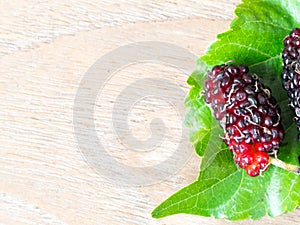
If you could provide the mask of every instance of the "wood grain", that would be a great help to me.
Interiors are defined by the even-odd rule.
[[[230,224],[226,221],[187,215],[178,215],[156,220],[151,218],[150,213],[155,206],[171,194],[190,183],[197,177],[199,162],[187,140],[183,140],[185,148],[191,156],[188,161],[169,177],[151,184],[135,186],[122,185],[112,181],[116,175],[108,170],[109,178],[90,166],[79,147],[74,130],[73,115],[75,97],[81,81],[94,63],[100,58],[121,46],[142,41],[157,41],[169,43],[182,47],[197,55],[203,54],[208,45],[215,39],[216,34],[226,30],[233,17],[233,11],[239,0],[181,1],[139,1],[135,0],[101,1],[35,1],[15,0],[7,2],[0,2],[0,54],[1,60],[0,75],[0,141],[1,145],[0,164],[0,224],[168,224]],[[189,90],[186,81],[188,75],[173,66],[156,63],[146,63],[142,62],[121,68],[107,80],[97,98],[94,117],[81,119],[88,121],[94,120],[97,133],[107,152],[120,163],[133,167],[143,167],[152,166],[167,160],[176,150],[183,130],[181,117],[174,113],[179,110],[163,99],[149,96],[136,102],[127,118],[131,134],[138,139],[145,140],[152,136],[150,124],[155,117],[164,121],[166,128],[164,141],[155,148],[147,152],[136,151],[123,143],[118,137],[113,126],[113,120],[120,120],[125,117],[121,110],[112,116],[115,103],[122,90],[141,78],[150,78],[165,79],[178,85],[185,94]],[[242,221],[235,224],[300,224],[299,210],[274,219],[266,217],[259,221]],[[124,107],[128,105],[134,95],[134,91],[124,103]],[[93,141],[83,132],[88,144]],[[135,92],[143,92],[143,87],[138,87]]]

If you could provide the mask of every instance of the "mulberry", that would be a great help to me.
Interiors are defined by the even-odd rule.
[[[246,170],[247,174],[251,176],[256,176],[267,169],[269,165],[269,155],[275,155],[276,157],[280,143],[284,137],[283,128],[281,124],[280,109],[275,100],[271,95],[271,90],[263,85],[255,74],[248,74],[248,66],[242,65],[237,66],[231,65],[218,65],[213,68],[211,72],[208,73],[208,77],[205,81],[205,102],[210,105],[214,116],[219,122],[224,131],[224,141],[233,153],[235,163],[240,167]]]
[[[290,106],[293,110],[294,114],[294,119],[297,125],[298,129],[298,139],[300,142],[300,55],[300,28],[294,28],[291,32],[284,40],[284,49],[282,53],[283,65],[282,77],[283,81],[283,87],[287,92],[290,99]]]

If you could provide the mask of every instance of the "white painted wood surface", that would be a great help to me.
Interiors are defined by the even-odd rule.
[[[108,169],[105,174],[90,166],[78,145],[73,120],[74,100],[81,81],[91,66],[100,58],[121,46],[142,41],[159,41],[173,44],[192,52],[197,56],[203,54],[208,45],[215,39],[216,34],[226,30],[230,22],[234,18],[233,11],[239,0],[161,1],[129,0],[105,1],[69,1],[65,0],[55,1],[14,0],[0,2],[0,54],[1,60],[0,75],[0,169],[0,224],[138,224],[177,224],[230,224],[226,221],[187,215],[178,215],[156,220],[151,218],[150,214],[153,208],[168,196],[190,183],[197,177],[199,162],[187,140],[181,140],[182,128],[182,118],[177,114],[182,112],[164,99],[146,96],[135,103],[127,118],[131,135],[142,141],[151,137],[150,122],[155,118],[161,119],[165,123],[164,140],[157,146],[147,151],[137,151],[128,146],[117,136],[116,130],[123,127],[113,127],[113,122],[124,119],[124,111],[113,112],[113,107],[122,90],[141,78],[150,78],[165,79],[178,85],[185,94],[188,90],[186,83],[187,75],[172,65],[154,62],[135,63],[120,69],[107,80],[96,100],[94,118],[80,118],[94,121],[97,133],[108,154],[119,162],[130,167],[151,167],[168,160],[182,141],[190,158],[166,179],[158,180],[153,184],[146,183],[136,186],[118,184],[115,178],[127,171],[122,171],[117,175]],[[274,219],[266,217],[259,221],[242,221],[235,224],[300,224],[299,210]],[[127,102],[122,102],[124,107],[130,105],[135,93],[145,93],[144,87],[139,87],[129,96]],[[88,145],[95,141],[86,134],[82,133]],[[153,175],[149,169],[149,176]]]

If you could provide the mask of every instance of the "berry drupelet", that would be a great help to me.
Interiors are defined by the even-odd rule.
[[[205,81],[205,102],[210,105],[214,116],[219,122],[224,131],[224,141],[233,153],[235,163],[240,167],[246,170],[247,174],[251,176],[256,176],[267,169],[269,165],[269,155],[276,155],[279,148],[280,143],[283,138],[283,129],[281,124],[280,109],[275,100],[271,95],[271,91],[260,82],[256,74],[248,74],[248,67],[241,65],[237,66],[231,65],[220,65],[215,67],[208,73],[208,77]]]
[[[294,28],[291,32],[284,40],[284,49],[282,53],[283,65],[282,77],[283,81],[283,87],[287,90],[288,96],[290,99],[290,106],[293,110],[294,114],[294,119],[297,124],[298,128],[298,138],[300,142],[300,28]]]

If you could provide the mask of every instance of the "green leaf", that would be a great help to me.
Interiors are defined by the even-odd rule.
[[[205,105],[203,97],[203,82],[206,77],[207,70],[211,69],[214,65],[221,64],[229,60],[235,60],[234,64],[245,64],[249,66],[251,72],[257,74],[266,85],[270,87],[282,110],[282,119],[285,131],[285,137],[280,148],[279,158],[287,163],[299,165],[298,158],[300,151],[300,144],[297,140],[297,130],[293,120],[292,112],[287,105],[289,101],[286,93],[282,87],[280,75],[282,69],[281,62],[281,52],[283,48],[282,40],[295,27],[300,27],[300,4],[298,0],[244,0],[242,4],[238,6],[235,11],[237,18],[232,21],[229,31],[218,35],[218,40],[210,46],[206,54],[198,60],[198,69],[189,77],[188,82],[191,88],[185,103],[189,110],[186,116],[186,123],[190,130],[190,139],[198,155],[202,158],[198,180],[174,194],[157,207],[152,213],[153,218],[159,218],[179,213],[184,213],[233,220],[238,220],[250,218],[259,219],[265,215],[276,216],[295,209],[300,204],[300,177],[295,174],[272,165],[262,176],[250,177],[242,170],[237,168],[233,161],[233,156],[219,136],[223,136],[222,130],[217,122],[213,117],[209,108]]]

